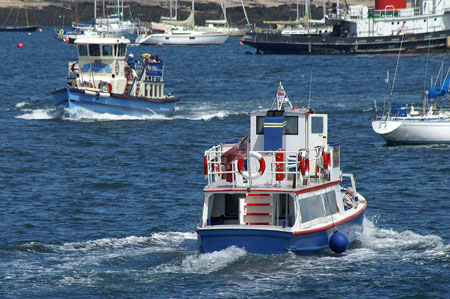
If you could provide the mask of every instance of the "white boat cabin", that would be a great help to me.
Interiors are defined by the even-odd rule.
[[[125,58],[127,57],[127,46],[131,42],[123,37],[118,38],[100,37],[80,37],[73,42],[77,47],[78,61],[70,61],[68,67],[68,83],[70,87],[81,89],[102,94],[124,94],[137,97],[156,98],[164,98],[164,86],[163,75],[164,67],[162,63],[144,63],[140,65],[141,70],[133,70],[127,66]]]
[[[356,211],[346,211],[343,202],[345,191],[341,190],[340,184],[344,177],[348,177],[356,195],[355,180],[351,174],[342,174],[340,168],[340,144],[328,144],[328,118],[326,114],[316,114],[310,109],[296,109],[287,101],[277,107],[267,110],[257,110],[250,113],[250,143],[247,136],[235,144],[220,144],[211,148],[205,152],[204,163],[204,173],[208,180],[208,185],[204,188],[205,197],[201,227],[213,227],[219,225],[255,225],[261,228],[266,225],[292,229],[304,229],[322,225],[330,221],[330,215],[335,215],[336,220]]]
[[[205,173],[210,187],[230,187],[237,188],[258,187],[285,188],[294,189],[330,181],[340,180],[340,148],[339,144],[329,145],[327,137],[328,131],[328,118],[326,114],[314,114],[312,110],[295,108],[280,110],[258,110],[250,113],[250,141],[247,149],[247,139],[245,138],[237,144],[220,144],[205,152]],[[245,162],[247,167],[242,168],[242,162],[248,155],[251,163]]]

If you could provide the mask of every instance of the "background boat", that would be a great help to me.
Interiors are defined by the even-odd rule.
[[[344,9],[338,7],[330,14],[324,14],[322,18],[326,21],[323,29],[305,33],[299,32],[285,33],[281,31],[257,29],[247,32],[241,42],[254,48],[259,52],[267,54],[373,54],[398,53],[399,49],[403,53],[445,52],[449,44],[447,38],[450,34],[450,22],[449,3],[442,1],[434,5],[432,1],[425,0],[416,3],[411,7],[406,8],[406,0],[397,1],[393,0],[386,1],[375,0],[375,9],[370,9],[364,5],[346,5]],[[332,26],[332,31],[324,28]]]
[[[230,35],[230,33],[221,32],[213,27],[195,26],[195,11],[194,0],[192,0],[192,9],[190,14],[186,20],[168,20],[167,18],[163,18],[160,23],[151,22],[151,29],[147,29],[140,33],[136,39],[135,43],[149,45],[219,45],[224,43]]]
[[[2,25],[0,25],[0,32],[32,32],[36,31],[39,27],[38,25],[29,25],[28,15],[27,10],[26,2],[25,0],[23,1],[24,5],[24,9],[26,21],[26,26],[22,25],[5,25],[5,24],[8,19],[7,17],[4,21]]]
[[[392,89],[390,90],[389,101],[384,103],[380,111],[376,110],[376,115],[372,122],[372,126],[373,130],[390,144],[396,145],[401,144],[439,144],[450,143],[450,107],[448,104],[448,96],[450,81],[448,77],[449,71],[443,79],[442,84],[437,84],[429,88],[423,91],[421,103],[403,104],[392,104]],[[443,76],[443,74],[438,74],[437,78]],[[444,69],[440,67],[440,73]],[[394,87],[390,85],[390,89]]]

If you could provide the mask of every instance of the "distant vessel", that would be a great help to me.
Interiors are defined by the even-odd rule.
[[[213,252],[232,246],[243,248],[248,252],[266,254],[276,254],[290,251],[300,254],[309,254],[329,247],[336,252],[342,252],[346,250],[349,241],[354,240],[363,230],[363,218],[367,203],[363,196],[357,192],[353,174],[342,174],[340,166],[340,144],[328,144],[328,119],[326,114],[317,114],[311,109],[300,109],[293,107],[280,83],[271,109],[260,109],[250,113],[250,135],[233,144],[220,143],[206,151],[204,157],[204,173],[208,181],[204,189],[204,200],[200,223],[196,229],[200,252]],[[349,181],[353,190],[347,188],[348,198],[354,200],[352,208],[344,208],[345,189],[340,188],[344,177]]]
[[[152,33],[146,34],[142,34],[138,36],[135,42],[138,44],[155,45],[221,45],[229,38],[229,34],[216,31],[200,30],[191,29],[187,27],[169,26],[163,26],[163,32],[158,33],[157,28],[153,23]]]
[[[221,32],[213,28],[195,26],[194,0],[192,2],[192,10],[189,16],[186,20],[178,21],[170,19],[166,17],[162,19],[162,23],[151,22],[151,28],[146,32],[141,32],[134,42],[138,44],[157,45],[219,45],[224,43],[229,38],[230,34]]]
[[[27,26],[15,25],[0,25],[0,32],[32,32],[36,31],[39,27],[40,26],[34,25],[29,25],[28,16],[27,12],[26,1],[24,0],[24,8]]]
[[[94,19],[90,22],[74,22],[72,25],[74,30],[89,31],[93,31],[103,33],[131,34],[135,34],[138,28],[138,24],[129,20],[124,20],[124,16],[123,11],[124,8],[123,1],[117,0],[117,4],[111,7],[106,8],[115,8],[115,13],[111,15],[107,16],[103,18],[98,18],[96,13],[97,9],[96,0],[94,0]]]
[[[32,32],[36,31],[39,27],[40,26],[0,26],[0,32]]]
[[[444,52],[450,45],[450,2],[446,1],[423,0],[413,3],[413,7],[407,9],[406,0],[375,0],[375,9],[370,9],[364,5],[347,6],[343,9],[339,9],[339,2],[335,12],[325,18],[326,22],[325,27],[332,26],[332,30],[322,29],[310,32],[286,32],[256,29],[246,33],[242,40],[243,43],[255,48],[265,54],[366,54],[389,53],[408,53],[433,52]]]
[[[420,144],[443,143],[450,143],[450,111],[448,107],[439,106],[431,100],[446,96],[449,90],[450,79],[447,79],[442,85],[430,88],[424,92],[422,100],[422,107],[416,107],[413,105],[394,105],[383,111],[372,121],[372,129],[390,144]]]
[[[237,37],[242,36],[249,30],[251,25],[250,25],[246,12],[245,7],[242,0],[241,1],[242,6],[245,18],[247,22],[247,26],[246,28],[242,28],[230,26],[229,21],[228,23],[227,13],[226,0],[224,4],[221,0],[220,1],[221,6],[223,13],[223,19],[215,20],[206,20],[205,23],[205,27],[208,28],[216,30],[219,32],[228,34],[232,37]]]
[[[171,95],[164,95],[164,65],[161,63],[145,62],[140,73],[126,67],[125,57],[129,40],[123,37],[119,38],[88,36],[75,39],[78,53],[78,61],[70,61],[68,67],[68,86],[56,90],[52,93],[57,111],[68,112],[70,116],[77,113],[77,108],[83,108],[98,113],[106,113],[118,115],[125,115],[138,116],[160,114],[170,114],[174,112],[175,104],[179,99]]]

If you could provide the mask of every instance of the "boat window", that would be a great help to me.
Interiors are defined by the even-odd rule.
[[[286,135],[298,135],[298,117],[296,116],[286,116]]]
[[[334,214],[337,212],[336,197],[336,193],[333,191],[331,191],[324,194],[323,195],[325,210],[326,216]]]
[[[81,56],[86,56],[88,55],[87,46],[85,45],[79,45],[78,48],[78,55]]]
[[[124,57],[126,54],[126,45],[124,44],[119,44],[117,45],[118,44],[114,45],[115,55],[117,57]]]
[[[313,220],[317,218],[324,217],[325,215],[324,207],[322,199],[323,198],[319,195],[301,199],[300,202],[300,209],[302,221],[303,223],[306,222]]]
[[[104,56],[111,56],[113,55],[112,50],[112,46],[110,45],[103,45],[102,48],[103,49],[102,54]]]
[[[285,134],[288,135],[298,135],[298,117],[296,116],[287,116],[285,117],[286,125],[286,129]],[[264,116],[257,116],[256,119],[256,132],[259,136],[264,134]]]
[[[260,135],[264,134],[264,116],[257,116],[256,121],[256,132],[259,136]]]
[[[290,227],[294,225],[295,221],[294,204],[293,198],[289,195],[285,194],[279,194],[274,196],[274,200],[275,206],[274,208],[275,224],[280,226],[282,225],[285,220],[286,226]]]
[[[312,117],[311,122],[311,133],[315,134],[319,134],[323,133],[323,117]]]
[[[100,56],[100,45],[96,44],[90,44],[89,47],[89,55],[92,56]]]

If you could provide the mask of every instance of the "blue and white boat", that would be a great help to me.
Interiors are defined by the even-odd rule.
[[[271,108],[250,112],[250,135],[233,144],[219,144],[206,151],[204,157],[204,173],[208,181],[204,189],[204,200],[201,220],[196,229],[200,252],[219,251],[231,246],[243,248],[248,252],[263,254],[277,254],[291,251],[298,254],[308,254],[329,248],[338,253],[345,251],[349,243],[357,238],[363,230],[364,213],[367,207],[367,201],[362,195],[357,193],[354,175],[341,173],[340,164],[340,144],[328,144],[328,118],[326,114],[317,114],[311,109],[299,109],[292,106],[280,82],[278,90]],[[347,209],[344,201],[347,192],[353,205]],[[346,189],[342,188],[343,180],[348,184]]]
[[[164,89],[165,85],[164,78],[164,64],[150,61],[143,63],[141,70],[136,71],[127,66],[125,59],[129,40],[123,37],[117,38],[97,36],[84,36],[76,39],[74,43],[77,47],[78,55],[78,61],[70,61],[68,65],[68,85],[52,92],[57,112],[69,112],[69,116],[77,111],[79,107],[98,113],[106,113],[116,115],[143,116],[158,114],[172,114],[175,109],[175,103],[180,100],[170,93],[165,96]]]
[[[429,88],[423,93],[422,100],[422,106],[418,105],[405,105],[401,104],[389,106],[385,109],[378,111],[376,107],[376,116],[372,123],[372,127],[375,133],[382,137],[389,145],[416,144],[437,144],[441,143],[450,144],[450,107],[443,105],[447,103],[450,83],[450,79],[448,79],[441,85]]]

